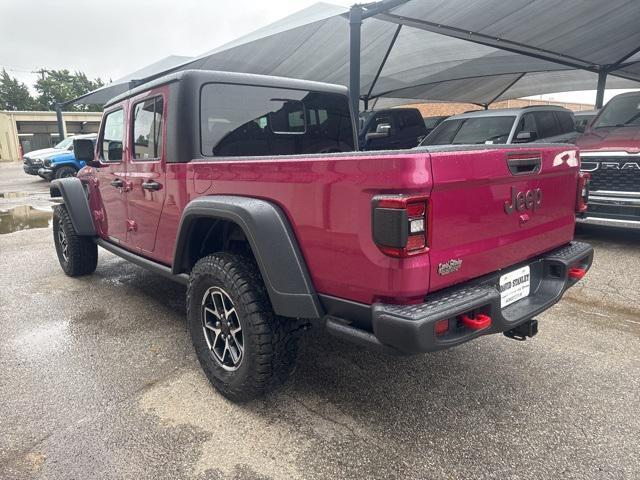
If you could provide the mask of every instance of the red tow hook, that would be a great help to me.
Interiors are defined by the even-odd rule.
[[[571,279],[578,280],[582,279],[586,274],[587,273],[586,269],[581,268],[577,267],[571,267],[568,272],[568,275]]]
[[[465,326],[470,329],[475,330],[481,330],[486,328],[490,326],[492,321],[490,316],[483,314],[479,314],[474,318],[472,318],[467,315],[462,315],[462,321]]]

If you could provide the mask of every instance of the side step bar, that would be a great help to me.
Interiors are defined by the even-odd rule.
[[[325,328],[328,333],[333,336],[349,342],[354,343],[363,347],[373,349],[391,355],[402,355],[402,353],[392,347],[385,345],[378,340],[373,333],[361,329],[355,328],[338,318],[329,316],[325,317]]]
[[[141,267],[163,276],[169,279],[187,286],[190,277],[184,273],[176,275],[172,273],[171,268],[135,254],[104,240],[104,239],[97,237],[94,240],[97,245],[112,253]]]

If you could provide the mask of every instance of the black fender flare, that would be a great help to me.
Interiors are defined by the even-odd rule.
[[[54,179],[50,185],[50,194],[52,198],[57,198],[62,197],[65,205],[70,216],[74,229],[78,235],[87,236],[96,236],[96,232],[87,197],[81,181],[77,178]]]
[[[233,222],[241,228],[249,243],[264,281],[271,303],[276,314],[288,317],[318,319],[323,316],[323,310],[313,285],[294,233],[285,214],[277,205],[264,200],[238,196],[217,195],[200,197],[190,202],[183,211],[174,252],[174,259],[172,273],[177,275],[188,271],[189,253],[187,247],[192,227],[198,219],[206,218],[219,219]]]

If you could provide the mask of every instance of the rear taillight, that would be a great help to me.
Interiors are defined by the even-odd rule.
[[[576,213],[583,213],[587,210],[588,202],[589,190],[589,186],[591,178],[591,174],[586,172],[579,172],[578,181],[578,187],[576,203]]]
[[[426,196],[415,196],[395,195],[393,196],[378,196],[373,199],[373,209],[372,228],[374,241],[381,251],[387,255],[395,257],[407,257],[423,253],[428,250],[427,236],[428,230],[428,201]]]

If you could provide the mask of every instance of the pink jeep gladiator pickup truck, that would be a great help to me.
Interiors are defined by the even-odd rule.
[[[573,241],[575,213],[584,209],[577,151],[570,145],[539,144],[522,146],[445,146],[373,153],[356,151],[356,131],[345,88],[307,81],[220,72],[186,71],[154,80],[113,99],[106,106],[95,151],[91,141],[76,140],[75,155],[89,164],[74,178],[53,181],[51,195],[64,198],[54,215],[54,240],[60,264],[68,276],[91,274],[97,267],[97,246],[187,286],[188,325],[199,361],[215,388],[236,402],[256,397],[284,380],[293,368],[299,334],[315,323],[338,337],[388,352],[412,354],[451,347],[487,334],[502,333],[521,340],[537,332],[536,316],[558,301],[566,290],[584,276],[592,261],[592,247]]]

